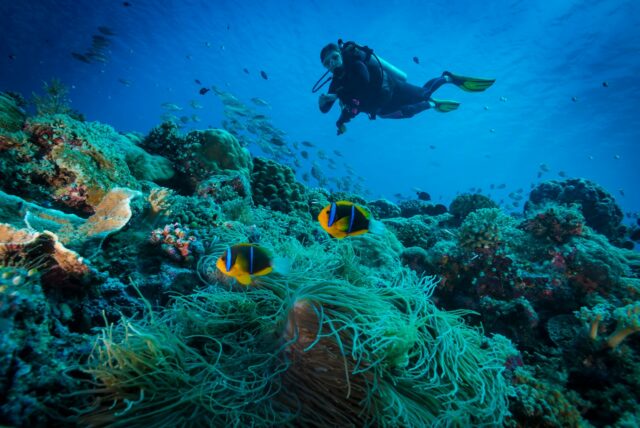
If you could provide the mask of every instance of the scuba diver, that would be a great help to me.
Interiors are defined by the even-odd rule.
[[[340,100],[341,113],[337,122],[337,136],[346,132],[345,124],[361,112],[366,113],[372,121],[376,117],[396,119],[410,118],[423,111],[431,108],[444,113],[456,110],[459,106],[459,102],[432,98],[432,94],[445,83],[451,83],[466,91],[473,92],[480,92],[490,87],[496,80],[461,76],[445,71],[439,77],[429,80],[422,88],[408,83],[406,74],[376,55],[369,47],[350,42],[344,43],[338,39],[338,44],[330,43],[321,49],[320,59],[327,72],[317,81],[312,90],[313,94],[331,80],[327,94],[321,94],[319,98],[319,107],[322,113],[329,112],[336,100]],[[333,74],[321,83],[328,73]]]

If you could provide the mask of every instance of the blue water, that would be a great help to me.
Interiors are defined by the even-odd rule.
[[[457,192],[479,187],[486,193],[492,184],[506,183],[508,188],[489,192],[498,201],[515,189],[558,176],[559,171],[598,182],[614,195],[625,212],[640,211],[639,178],[640,144],[640,2],[636,1],[393,1],[274,1],[252,2],[130,0],[128,8],[120,1],[3,1],[0,5],[0,90],[18,91],[28,96],[52,78],[58,78],[71,88],[72,105],[90,120],[111,124],[116,130],[146,132],[159,123],[165,102],[186,106],[184,114],[196,113],[203,119],[196,127],[221,126],[221,101],[211,93],[201,96],[193,79],[228,90],[248,104],[253,96],[268,100],[274,125],[288,132],[288,142],[310,140],[328,152],[338,147],[374,196],[411,195],[413,186],[430,192],[435,200],[448,203]],[[319,60],[320,47],[341,38],[370,46],[382,57],[408,73],[410,82],[420,85],[445,70],[475,76],[497,78],[496,84],[484,93],[467,93],[447,84],[434,96],[462,101],[461,109],[444,115],[429,110],[409,120],[369,120],[362,115],[350,123],[346,135],[335,136],[337,109],[323,116],[317,109],[317,96],[309,90],[324,71]],[[106,63],[85,64],[72,58],[71,52],[85,52],[99,26],[109,26],[114,32]],[[191,112],[188,101],[197,100],[205,109]],[[540,163],[548,164],[550,171],[537,178]],[[265,70],[268,80],[261,78],[258,71]],[[127,87],[119,79],[132,82]],[[421,64],[411,61],[417,55]]]

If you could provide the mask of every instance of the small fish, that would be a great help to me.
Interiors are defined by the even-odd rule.
[[[502,96],[498,99],[502,102],[507,102],[508,98],[507,100],[507,97]]]
[[[603,87],[608,87],[609,85],[607,81],[603,81],[602,84]]]
[[[190,106],[195,109],[201,109],[204,107],[197,102],[198,101],[193,100],[190,101]]]
[[[502,183],[498,185],[497,188],[500,189],[504,189],[506,188],[506,184],[504,183]]]
[[[99,26],[98,29],[102,34],[109,36],[114,36],[115,34],[112,30],[112,29],[106,26]]]
[[[416,56],[415,56],[412,58],[414,63],[416,64],[420,64],[420,61],[418,57]]]
[[[490,184],[490,188],[491,190],[495,189],[495,184]]]
[[[286,145],[286,142],[282,139],[276,136],[274,137],[272,137],[270,141],[274,146],[278,146],[281,147]]]
[[[180,118],[180,122],[184,124],[187,124],[190,120],[191,119],[187,116],[181,116]]]
[[[260,72],[261,77],[266,80],[268,80],[268,76],[266,72],[262,70]]]
[[[80,54],[76,52],[72,52],[71,54],[73,58],[77,60],[85,63],[89,64],[92,62],[84,55]]]
[[[318,216],[318,220],[322,228],[334,238],[341,239],[350,236],[362,235],[370,230],[372,221],[371,214],[364,208],[349,201],[339,201],[328,205],[322,210]]]
[[[200,80],[198,79],[194,79],[195,84],[199,85],[200,86],[202,85]]]
[[[614,154],[614,159],[618,160],[621,159],[621,156],[617,154],[615,156]]]
[[[309,182],[310,178],[308,173],[304,173],[302,174],[302,178],[305,182]]]
[[[201,95],[205,95],[208,91],[209,93],[210,89],[206,87],[202,87],[199,91],[200,96]]]
[[[624,197],[625,195],[625,193],[623,189],[619,189],[619,191],[620,195]]]
[[[579,99],[575,96],[574,96],[570,99],[574,102],[577,102],[578,100]]]
[[[317,153],[317,157],[322,160],[326,160],[327,158],[327,157],[326,153],[322,150],[318,150]]]
[[[339,150],[335,149],[334,151],[333,149],[333,153],[337,156],[339,157],[343,157],[343,155]]]
[[[539,166],[539,170],[543,172],[549,172],[549,168],[547,164],[543,163],[542,162]]]
[[[223,274],[235,278],[240,284],[249,285],[253,282],[253,277],[267,275],[273,271],[273,261],[269,252],[265,249],[254,244],[243,243],[229,247],[216,262],[216,266]]]
[[[92,37],[92,45],[102,47],[108,46],[110,43],[109,39],[108,39],[103,36],[99,34],[94,34]]]
[[[515,208],[519,206],[519,202],[515,201],[517,202],[513,202],[512,204],[512,208],[513,207]]]
[[[307,151],[303,150],[300,153],[300,154],[304,159],[308,159],[309,157],[309,153]]]
[[[416,191],[417,198],[420,200],[425,201],[430,201],[431,199],[431,197],[427,192],[423,191]]]
[[[129,7],[133,5],[129,2],[126,1],[121,4],[125,7]]]
[[[429,148],[433,150],[437,149],[436,148],[436,146],[434,145],[429,145]]]
[[[255,104],[261,106],[268,107],[269,105],[270,104],[266,101],[260,98],[256,97],[250,99]]]
[[[14,60],[16,59],[16,55],[14,54],[9,54],[8,57],[10,60]]]
[[[243,68],[243,71],[247,74],[249,74],[249,70],[247,68]]]
[[[495,129],[493,128],[492,127],[489,131],[492,133],[495,133]]]
[[[201,122],[201,120],[198,115],[192,114],[191,117],[191,121],[195,123],[197,123]]]
[[[88,51],[85,56],[89,61],[94,60],[98,62],[105,63],[107,62],[107,58],[103,53],[94,51]]]
[[[131,86],[131,82],[132,83],[130,80],[122,78],[118,78],[118,82],[122,84],[127,87]]]
[[[484,110],[488,111],[490,108],[490,107],[485,105],[484,108]]]
[[[559,171],[558,174],[559,176],[564,178],[565,177],[568,175],[563,171]]]
[[[175,104],[166,102],[168,103],[165,103],[161,104],[161,107],[167,110],[174,111],[180,111],[184,109]]]
[[[312,143],[308,141],[302,141],[301,144],[307,147],[314,147],[316,146]]]

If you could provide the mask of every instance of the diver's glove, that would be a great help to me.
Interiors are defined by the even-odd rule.
[[[337,134],[338,136],[344,134],[347,130],[347,128],[345,124],[343,123],[337,123]]]

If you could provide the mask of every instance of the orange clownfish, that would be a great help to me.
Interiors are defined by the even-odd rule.
[[[223,274],[233,277],[240,283],[244,285],[250,285],[254,276],[261,276],[266,275],[273,271],[273,261],[269,252],[265,249],[254,244],[243,243],[229,247],[216,262],[216,266]]]
[[[375,230],[380,224],[371,218],[371,214],[364,208],[349,201],[339,201],[330,204],[323,209],[318,216],[318,220],[322,228],[335,238],[340,239],[349,236],[354,236],[363,234],[368,232],[373,228]]]

